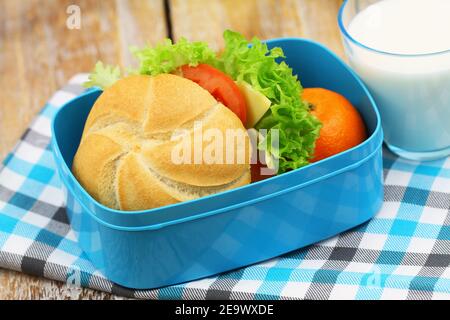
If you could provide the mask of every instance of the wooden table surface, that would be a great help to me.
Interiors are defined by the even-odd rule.
[[[248,37],[257,36],[264,39],[275,37],[292,36],[310,38],[323,43],[339,55],[343,55],[336,18],[342,0],[120,0],[91,0],[0,0],[0,159],[4,158],[52,93],[64,84],[73,74],[90,71],[96,61],[100,59],[107,63],[131,66],[135,64],[127,49],[131,45],[154,44],[166,37],[171,37],[175,40],[183,36],[191,40],[206,40],[215,48],[220,49],[223,44],[222,33],[227,27],[240,32]],[[112,295],[85,289],[70,289],[61,283],[0,269],[0,299],[104,299],[119,298]],[[66,23],[70,14],[66,11],[71,4],[80,7],[80,29],[69,29]]]

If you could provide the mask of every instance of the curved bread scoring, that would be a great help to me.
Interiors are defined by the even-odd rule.
[[[73,163],[73,171],[76,177],[83,186],[94,198],[108,207],[124,210],[144,210],[192,199],[244,185],[250,183],[249,158],[250,147],[248,137],[243,126],[238,117],[227,108],[215,100],[208,92],[192,81],[173,75],[166,74],[153,77],[140,75],[124,78],[103,92],[94,105],[87,119],[80,144]],[[218,129],[224,134],[227,129],[242,130],[246,143],[237,146],[228,144],[228,148],[236,147],[234,161],[238,154],[244,155],[244,163],[220,164],[208,164],[204,162],[200,164],[174,164],[171,159],[172,150],[179,141],[170,139],[175,130],[180,129],[194,141],[194,123],[200,123],[203,131],[213,128]],[[223,134],[223,155],[227,145]],[[191,144],[191,159],[194,159],[194,150]],[[203,151],[209,142],[203,141]]]

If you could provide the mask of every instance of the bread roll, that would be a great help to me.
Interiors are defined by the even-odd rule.
[[[215,100],[211,94],[192,81],[175,75],[165,74],[153,77],[141,75],[131,76],[120,80],[101,94],[94,105],[87,119],[79,147],[73,161],[73,173],[84,188],[99,202],[111,208],[123,210],[143,210],[171,204],[196,198],[238,187],[250,183],[249,159],[251,150],[248,136],[239,118],[227,108]],[[184,148],[183,159],[192,159],[181,163],[173,162],[173,149],[181,146],[181,141],[190,142],[188,148]],[[198,139],[208,133],[208,129],[213,129],[215,133],[223,133],[223,144],[213,144],[214,139]],[[229,129],[242,133],[243,140],[227,140],[226,135]],[[219,156],[222,152],[224,161],[205,160],[204,154]],[[195,156],[200,154],[200,162],[195,162]],[[227,163],[226,156],[233,151]],[[201,144],[200,153],[195,148]],[[206,149],[211,153],[203,153]]]

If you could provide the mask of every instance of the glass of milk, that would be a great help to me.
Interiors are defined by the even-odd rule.
[[[348,0],[343,3],[339,16],[339,23],[343,38],[344,46],[350,63],[368,87],[376,102],[381,114],[386,145],[395,153],[406,158],[417,160],[432,160],[450,155],[450,0]]]

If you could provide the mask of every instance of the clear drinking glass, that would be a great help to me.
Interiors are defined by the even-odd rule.
[[[420,54],[401,54],[376,50],[352,37],[349,31],[349,25],[357,14],[369,6],[381,1],[392,1],[390,0],[347,0],[343,4],[338,17],[344,45],[350,64],[363,80],[376,101],[381,115],[386,144],[395,153],[406,158],[417,160],[429,160],[436,159],[450,155],[450,50]],[[375,24],[383,21],[374,21]]]

